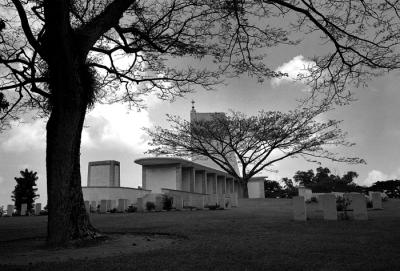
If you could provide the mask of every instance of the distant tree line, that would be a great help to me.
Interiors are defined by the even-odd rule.
[[[315,193],[344,192],[351,192],[368,193],[368,191],[377,191],[384,192],[391,198],[400,198],[400,180],[395,180],[379,181],[368,187],[357,185],[354,181],[359,175],[353,171],[349,171],[341,177],[338,175],[332,174],[328,167],[318,167],[315,172],[311,169],[307,171],[297,171],[293,177],[293,180],[285,177],[280,182],[273,180],[267,180],[264,182],[265,192],[265,197],[276,198],[276,197],[285,198],[290,198],[298,194],[297,186],[301,185],[312,190]]]

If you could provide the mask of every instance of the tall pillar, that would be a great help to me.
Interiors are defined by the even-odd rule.
[[[189,174],[190,178],[189,176],[190,184],[190,192],[195,192],[195,171],[193,167],[190,167],[189,170]]]
[[[225,175],[217,175],[217,194],[225,194],[226,192],[226,179]]]
[[[176,189],[179,190],[183,190],[182,175],[182,166],[181,164],[177,164],[176,169]]]

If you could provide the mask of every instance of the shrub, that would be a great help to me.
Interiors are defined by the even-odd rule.
[[[313,196],[314,197],[311,197],[310,201],[316,203],[318,202],[317,197]]]
[[[149,211],[155,210],[155,204],[156,203],[152,202],[148,201],[150,202],[146,202],[146,210]]]
[[[206,208],[208,208],[210,210],[216,210],[220,208],[221,207],[217,204],[213,205],[207,205]]]
[[[173,201],[173,197],[167,195],[163,195],[162,201],[163,203],[163,209],[169,211],[172,209]]]
[[[114,208],[110,210],[110,213],[116,213],[118,211],[116,210],[118,209]]]
[[[126,210],[126,212],[130,213],[137,212],[137,207],[132,205],[130,205]]]
[[[40,215],[48,215],[48,210],[41,210],[39,214]]]
[[[372,200],[368,199],[366,199],[367,208],[373,208],[373,205]]]

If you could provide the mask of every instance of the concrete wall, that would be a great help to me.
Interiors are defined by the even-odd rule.
[[[85,201],[96,201],[99,205],[101,200],[109,200],[128,199],[128,205],[136,203],[137,199],[145,195],[150,193],[152,191],[132,188],[118,187],[82,187],[83,197]]]
[[[88,174],[87,187],[95,187],[99,186],[106,187],[120,187],[120,164],[118,161],[110,160],[105,161],[97,161],[89,162],[88,167]]]
[[[153,191],[151,193],[161,193],[161,188],[177,189],[177,174],[176,165],[155,165],[153,166],[147,166],[142,168],[142,170],[145,170],[145,177],[146,179],[144,183],[146,185],[142,188]]]
[[[261,181],[252,181],[247,183],[249,198],[265,198],[264,186],[264,182],[263,180]]]

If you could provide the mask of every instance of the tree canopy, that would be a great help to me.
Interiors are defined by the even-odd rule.
[[[315,161],[316,158],[324,158],[339,162],[356,163],[364,163],[363,159],[352,157],[341,157],[324,148],[329,145],[342,146],[351,146],[352,144],[346,141],[344,132],[338,127],[339,121],[330,120],[325,122],[316,122],[314,118],[327,109],[325,108],[297,110],[284,113],[277,111],[261,111],[257,116],[247,116],[238,112],[232,112],[228,115],[215,114],[210,120],[192,120],[191,122],[184,120],[179,117],[167,115],[170,128],[157,127],[146,130],[151,139],[149,145],[153,147],[147,152],[152,154],[174,156],[190,158],[198,156],[207,157],[225,171],[246,183],[251,177],[269,168],[276,163],[286,158],[300,156],[310,161]],[[240,173],[235,171],[235,162],[239,163]],[[233,161],[229,157],[234,157]]]
[[[35,200],[40,196],[36,193],[38,189],[34,187],[36,187],[36,182],[38,179],[37,172],[30,171],[26,168],[24,171],[20,171],[21,177],[15,177],[15,180],[17,183],[11,197],[14,202],[17,212],[21,213],[21,204],[27,204],[27,211],[30,212],[33,210],[33,204]],[[20,214],[23,215],[25,214]]]

